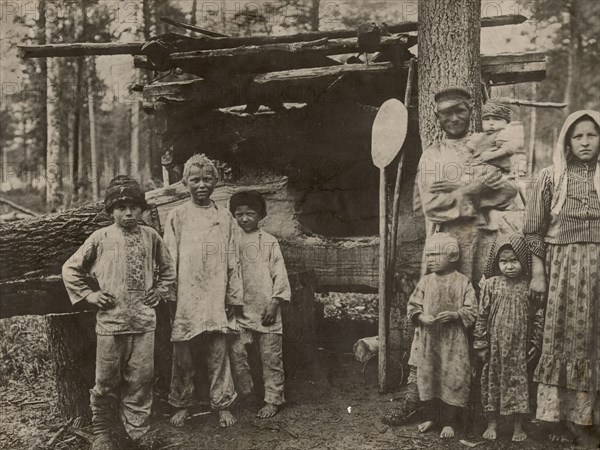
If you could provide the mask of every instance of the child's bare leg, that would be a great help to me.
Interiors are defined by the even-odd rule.
[[[173,426],[182,427],[189,414],[188,406],[192,404],[194,388],[193,382],[195,371],[194,359],[192,353],[192,345],[197,345],[197,341],[173,342],[172,374],[169,398],[169,402],[176,410],[175,414],[171,417],[170,422]]]
[[[207,353],[206,357],[209,381],[210,383],[209,393],[212,408],[218,411],[219,421],[219,425],[224,428],[230,427],[238,422],[228,409],[235,401],[237,397],[235,390],[231,373],[229,357],[227,335],[220,333],[215,333],[206,338],[206,343]]]
[[[514,414],[514,429],[512,439],[513,442],[521,442],[527,439],[527,435],[523,429],[522,426],[522,415],[518,414]]]
[[[260,353],[262,364],[265,395],[264,399],[265,405],[257,412],[257,417],[264,419],[274,417],[285,402],[284,393],[284,374],[282,344],[282,335],[271,333],[260,333],[259,337]]]
[[[171,425],[178,427],[182,427],[183,426],[185,421],[189,414],[189,412],[188,408],[179,408],[181,409],[177,409],[176,413],[171,417],[170,421]]]
[[[220,410],[219,412],[218,410],[219,419],[219,423],[220,427],[225,428],[231,427],[237,423],[237,421],[230,411],[228,410]]]

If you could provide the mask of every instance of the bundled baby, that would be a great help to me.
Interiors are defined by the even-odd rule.
[[[522,139],[518,134],[511,132],[509,125],[511,121],[511,109],[507,106],[497,103],[488,101],[482,108],[482,123],[483,133],[477,133],[471,136],[466,144],[472,155],[473,163],[473,167],[482,166],[471,174],[477,178],[488,173],[492,169],[488,166],[493,166],[499,169],[503,173],[509,173],[511,170],[511,156],[519,150],[523,144]]]

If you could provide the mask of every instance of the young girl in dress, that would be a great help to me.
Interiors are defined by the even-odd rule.
[[[475,338],[474,345],[480,360],[484,363],[481,379],[481,394],[483,407],[488,419],[488,426],[483,435],[486,439],[495,440],[497,435],[498,416],[514,416],[514,428],[512,441],[519,442],[525,440],[527,436],[522,427],[522,415],[529,413],[529,405],[528,364],[532,364],[540,352],[543,314],[530,300],[529,292],[530,276],[530,256],[524,236],[517,233],[498,238],[492,250],[484,273],[486,278],[482,285],[482,295],[474,334]]]
[[[446,233],[436,233],[427,239],[425,250],[426,263],[431,273],[421,278],[409,301],[407,313],[409,318],[417,325],[409,363],[417,368],[417,383],[420,400],[426,403],[426,421],[418,426],[420,432],[427,432],[439,421],[443,427],[439,437],[446,438],[454,437],[459,409],[467,406],[470,390],[471,374],[469,350],[469,341],[467,331],[475,322],[477,311],[477,302],[474,289],[467,277],[456,270],[456,266],[460,258],[457,240]]]

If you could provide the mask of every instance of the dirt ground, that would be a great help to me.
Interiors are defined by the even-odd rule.
[[[153,417],[153,428],[162,444],[156,448],[179,450],[204,449],[408,449],[469,449],[460,440],[465,438],[464,433],[451,440],[443,440],[434,432],[423,435],[416,430],[418,418],[403,427],[389,427],[381,423],[381,415],[396,404],[392,400],[401,396],[401,391],[393,395],[379,396],[376,386],[376,361],[370,363],[363,378],[362,366],[349,355],[320,351],[318,367],[310,372],[288,376],[286,389],[287,405],[274,419],[262,420],[254,417],[259,405],[255,404],[233,412],[240,422],[230,429],[220,429],[214,414],[193,417],[179,430],[168,425],[169,410],[162,392],[156,396],[156,411]],[[0,448],[9,450],[42,449],[65,421],[56,416],[51,381],[47,380],[37,386],[25,387],[12,384],[0,389]],[[498,443],[489,444],[476,437],[467,440],[472,443],[480,443],[478,449],[548,449],[569,448],[568,444],[551,444],[543,439],[541,425],[527,424],[531,438],[523,444],[511,444],[509,427],[503,425]],[[68,430],[55,445],[55,449],[88,449],[88,443]],[[484,426],[478,414],[476,429],[480,436]],[[194,412],[202,412],[201,406]]]

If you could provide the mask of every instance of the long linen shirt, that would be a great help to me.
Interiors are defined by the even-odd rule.
[[[591,242],[600,243],[600,201],[594,185],[594,179],[596,164],[588,164],[572,158],[567,161],[566,174],[567,178],[567,195],[563,206],[557,215],[551,212],[552,195],[554,190],[553,180],[554,165],[543,169],[530,187],[528,194],[527,210],[523,230],[531,252],[541,258],[545,258],[545,244],[569,244],[579,242]]]
[[[234,317],[228,320],[225,309],[226,305],[243,305],[243,289],[240,271],[238,242],[239,236],[239,229],[230,212],[214,203],[206,207],[195,205],[191,200],[170,210],[165,225],[165,242],[175,262],[177,270],[177,304],[172,330],[171,341],[186,341],[206,332],[220,332],[227,333],[236,331],[237,325]]]
[[[472,136],[468,136],[462,139],[444,139],[440,142],[429,147],[423,152],[419,164],[416,180],[419,198],[422,207],[427,221],[433,224],[441,224],[469,217],[477,217],[480,208],[487,208],[502,209],[507,207],[517,194],[517,189],[513,182],[506,178],[502,178],[500,187],[495,190],[486,188],[477,196],[468,195],[465,188],[470,184],[477,181],[473,175],[472,166],[472,156],[468,148],[468,143]],[[437,181],[447,181],[460,182],[463,186],[451,192],[430,193],[431,185]]]
[[[466,406],[470,392],[471,372],[467,329],[474,324],[477,314],[477,301],[474,289],[466,276],[456,271],[446,275],[428,274],[421,278],[409,300],[407,311],[409,319],[413,320],[417,314],[422,314],[434,316],[444,311],[457,311],[461,321],[434,325],[416,327],[409,364],[417,367],[417,382],[420,399],[426,401],[437,398],[450,405],[461,407]]]
[[[262,324],[262,316],[265,309],[274,298],[283,301],[290,301],[291,291],[283,256],[276,238],[263,230],[258,230],[250,233],[242,232],[240,238],[240,249],[243,283],[244,301],[243,314],[238,318],[238,322],[241,327],[264,333],[282,334],[281,308],[278,309],[275,323],[266,326]]]
[[[138,225],[132,230],[126,230],[114,224],[94,232],[68,261],[63,265],[62,272],[63,281],[73,305],[86,299],[91,293],[100,290],[114,296],[115,308],[97,311],[96,333],[100,335],[112,335],[132,333],[143,333],[155,330],[156,324],[155,310],[143,304],[147,291],[153,288],[164,301],[171,300],[174,294],[175,267],[163,240],[155,230],[149,227]],[[156,269],[158,276],[155,283],[154,276]]]

